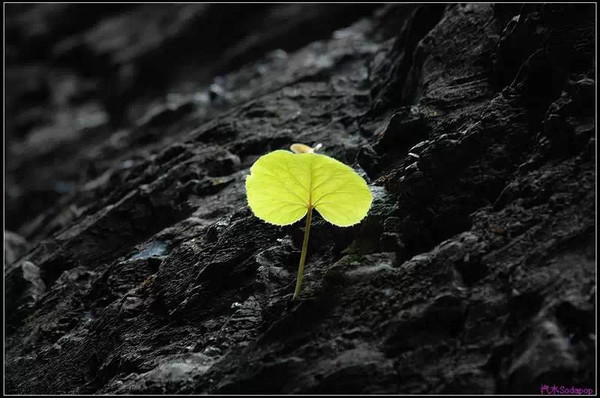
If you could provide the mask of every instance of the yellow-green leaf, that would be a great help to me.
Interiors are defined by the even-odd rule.
[[[348,166],[328,156],[315,153],[294,153],[282,150],[276,150],[259,158],[251,168],[251,172],[246,181],[246,189],[249,206],[257,217],[267,222],[278,225],[286,225],[291,224],[303,218],[310,207],[318,211],[325,220],[337,226],[349,226],[360,222],[366,215],[372,203],[372,195],[364,179]]]

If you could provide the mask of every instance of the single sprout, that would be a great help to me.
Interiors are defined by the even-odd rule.
[[[281,226],[293,224],[307,215],[296,286],[293,298],[297,299],[300,292],[307,251],[313,209],[317,210],[325,220],[337,226],[346,227],[359,223],[367,214],[372,202],[372,195],[365,180],[350,167],[328,156],[314,152],[322,147],[319,143],[315,148],[302,144],[293,144],[290,148],[294,153],[283,150],[277,150],[262,156],[254,163],[246,180],[246,191],[248,203],[255,216],[269,223]]]
[[[295,143],[290,146],[291,151],[295,153],[314,153],[322,147],[321,143],[318,144],[313,148],[307,145],[298,143]]]

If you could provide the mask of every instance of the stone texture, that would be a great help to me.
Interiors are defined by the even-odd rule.
[[[22,237],[24,256],[13,254],[5,270],[7,319],[6,392],[23,394],[244,393],[508,393],[539,394],[540,384],[593,388],[595,372],[595,37],[594,5],[541,4],[357,5],[9,5],[7,9],[7,227]],[[324,152],[354,167],[367,178],[375,198],[370,213],[359,226],[338,229],[315,216],[301,301],[291,302],[302,237],[300,224],[279,228],[256,220],[245,203],[244,180],[252,163],[264,153],[298,142],[323,145]]]

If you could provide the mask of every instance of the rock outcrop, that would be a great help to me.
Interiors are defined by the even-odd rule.
[[[9,4],[6,25],[6,222],[11,250],[5,257],[6,392],[19,394],[250,393],[539,393],[541,384],[594,389],[596,332],[595,173],[595,9],[593,4],[305,5],[157,5]],[[278,228],[255,219],[245,202],[244,179],[257,157],[293,143],[322,144],[324,152],[356,168],[367,177],[375,199],[369,215],[358,227],[335,228],[315,215],[301,301],[291,302],[302,236],[301,224]]]

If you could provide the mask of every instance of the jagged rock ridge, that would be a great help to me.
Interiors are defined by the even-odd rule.
[[[7,86],[7,225],[10,230],[5,269],[7,323],[6,390],[10,393],[538,393],[542,384],[593,388],[595,356],[595,14],[593,5],[498,5],[484,4],[353,6],[275,5],[154,5],[100,6],[52,5],[7,5]],[[301,225],[278,228],[255,219],[246,205],[243,181],[251,164],[262,154],[297,142],[323,143],[325,152],[365,173],[375,198],[369,215],[360,226],[337,229],[315,216],[301,301],[290,303],[302,236]],[[233,24],[231,30],[219,37],[215,32]]]

